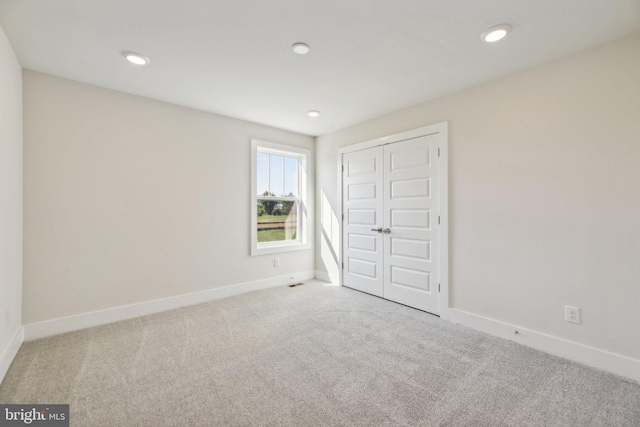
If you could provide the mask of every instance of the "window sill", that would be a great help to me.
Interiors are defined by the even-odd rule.
[[[279,253],[303,250],[307,250],[311,249],[311,245],[308,243],[291,243],[293,244],[272,245],[258,246],[257,248],[253,247],[251,252],[251,256]]]

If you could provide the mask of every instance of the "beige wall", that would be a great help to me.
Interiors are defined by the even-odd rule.
[[[335,214],[340,207],[337,197],[337,148],[442,121],[449,121],[450,273],[451,307],[630,357],[640,359],[640,103],[640,35],[503,79],[400,111],[317,139],[317,206],[322,222],[316,232],[316,269],[334,274],[338,272],[331,249],[336,244],[335,231]],[[583,324],[577,325],[564,322],[564,305],[581,307]]]
[[[23,222],[22,183],[23,159],[22,102],[22,80],[21,67],[2,29],[0,27],[0,356],[4,352],[18,331],[21,325],[22,277],[22,226]],[[0,380],[4,373],[0,371]]]
[[[25,133],[25,239],[24,324],[305,271],[314,269],[313,250],[279,254],[281,267],[273,268],[273,256],[249,256],[250,138],[313,149],[313,138],[33,72],[24,71]]]

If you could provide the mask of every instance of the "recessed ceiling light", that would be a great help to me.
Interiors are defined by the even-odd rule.
[[[300,42],[292,44],[292,49],[295,53],[300,54],[305,54],[309,52],[310,48],[307,44]]]
[[[492,27],[485,31],[481,36],[484,41],[490,43],[498,41],[504,38],[511,30],[512,26],[508,24],[501,24]]]
[[[133,52],[129,51],[124,51],[123,50],[122,55],[124,57],[130,62],[137,65],[145,65],[149,63],[150,59],[147,57],[138,53]]]
[[[311,110],[307,112],[308,116],[312,117],[314,118],[319,116],[320,114],[320,112],[316,110]]]

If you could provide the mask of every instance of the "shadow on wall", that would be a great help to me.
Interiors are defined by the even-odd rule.
[[[332,283],[337,283],[339,280],[339,252],[340,248],[339,237],[339,226],[338,217],[326,196],[324,190],[321,190],[321,235],[320,254],[323,266],[325,270],[330,276]]]

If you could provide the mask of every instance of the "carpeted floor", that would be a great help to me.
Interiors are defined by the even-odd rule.
[[[352,290],[313,281],[295,288],[281,287],[25,343],[0,386],[0,403],[69,403],[72,426],[224,426],[275,425],[308,426],[335,425],[486,426],[640,426],[640,384],[443,321],[425,313]]]

